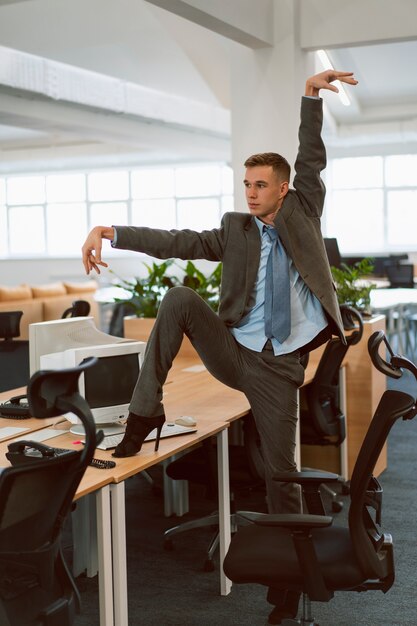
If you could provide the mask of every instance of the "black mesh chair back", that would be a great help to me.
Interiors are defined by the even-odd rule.
[[[386,272],[388,279],[390,283],[390,288],[414,288],[414,265],[405,263],[387,263],[386,266]]]
[[[5,312],[0,312],[0,339],[6,340],[10,340],[16,338],[20,336],[20,321],[24,311],[7,311]]]
[[[82,421],[86,435],[86,443],[82,450],[53,456],[31,457],[23,453],[30,445],[43,447],[29,440],[9,444],[8,458],[12,460],[13,466],[5,468],[0,472],[0,625],[5,626],[70,626],[79,607],[79,597],[75,584],[62,555],[60,544],[63,524],[70,511],[75,493],[87,466],[91,460],[97,443],[95,426],[89,407],[77,391],[78,379],[82,371],[95,364],[98,359],[90,358],[76,368],[53,372],[40,371],[33,375],[28,385],[28,399],[31,414],[39,418],[50,417],[71,411]]]
[[[16,339],[20,336],[20,321],[24,311],[6,311],[0,313],[0,392],[14,389],[19,387],[26,386],[29,380],[29,341]]]
[[[355,309],[346,305],[340,305],[341,312],[345,330],[350,331],[345,338],[345,345],[339,337],[329,340],[322,355],[313,380],[306,388],[305,395],[308,404],[301,413],[300,428],[302,443],[315,445],[319,444],[323,445],[330,444],[338,446],[342,443],[346,435],[346,419],[340,407],[339,373],[343,361],[350,346],[357,344],[361,340],[363,333],[363,322],[360,313]]]
[[[84,300],[75,300],[72,304],[72,306],[66,309],[62,315],[62,319],[70,317],[79,317],[88,316],[90,312],[91,307],[89,302]]]
[[[334,525],[330,516],[305,514],[295,515],[268,515],[260,517],[254,524],[240,529],[234,536],[224,562],[224,572],[234,583],[256,583],[277,589],[290,589],[305,594],[303,606],[309,613],[310,601],[327,602],[333,597],[335,591],[356,591],[377,590],[388,591],[394,582],[395,572],[392,539],[390,535],[382,530],[382,487],[373,475],[374,469],[383,446],[394,423],[401,418],[407,420],[414,418],[417,413],[415,397],[401,391],[387,390],[382,396],[358,455],[351,481],[350,504],[347,526]],[[417,379],[417,367],[407,359],[393,354],[383,332],[379,331],[371,336],[368,344],[370,356],[375,367],[389,377],[400,378],[405,368]],[[303,485],[314,479],[312,475],[303,476],[302,471],[294,480]],[[381,343],[389,351],[388,362],[379,355]],[[304,613],[301,624],[315,624],[311,615]],[[285,624],[299,624],[301,622],[290,619]],[[284,480],[281,474],[276,480]],[[316,479],[323,480],[324,474]]]

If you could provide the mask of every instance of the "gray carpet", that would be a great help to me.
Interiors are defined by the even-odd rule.
[[[162,535],[165,529],[175,525],[175,519],[164,518],[161,494],[156,492],[147,481],[138,476],[126,482],[129,626],[143,625],[150,626],[264,626],[269,609],[263,587],[252,585],[235,585],[227,598],[219,596],[219,578],[217,564],[214,572],[203,572],[204,552],[213,533],[209,530],[195,530],[176,537],[174,551],[168,552],[163,549]],[[413,483],[417,452],[417,418],[412,422],[397,421],[389,437],[388,469],[379,477],[384,489],[383,530],[393,535],[396,567],[396,582],[386,595],[379,591],[362,593],[338,592],[330,603],[313,603],[313,614],[321,626],[414,626],[417,622],[417,572],[415,567],[417,526],[417,490]],[[82,611],[75,621],[76,626],[99,626],[97,580],[80,577],[77,582],[82,598]],[[190,491],[191,518],[210,512],[216,503],[206,499],[201,489],[194,487]],[[240,494],[237,502],[238,508],[264,510],[264,497],[262,493]],[[416,394],[416,385],[406,376],[402,380],[389,386]],[[160,468],[155,468],[152,473],[156,486],[161,484]],[[348,498],[341,497],[347,503],[337,519],[345,520]]]

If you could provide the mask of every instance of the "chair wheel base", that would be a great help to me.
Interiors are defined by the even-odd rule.
[[[343,507],[343,503],[339,501],[332,501],[331,507],[333,512],[338,513],[342,511]]]

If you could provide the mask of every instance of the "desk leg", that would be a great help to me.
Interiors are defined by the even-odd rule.
[[[232,583],[225,575],[223,571],[223,562],[231,540],[230,498],[229,471],[228,448],[228,432],[226,428],[217,434],[218,466],[219,504],[219,524],[220,546],[220,591],[221,595],[228,595],[231,590]]]
[[[339,395],[340,409],[346,418],[346,434],[345,438],[340,447],[340,474],[346,482],[349,478],[348,455],[348,444],[347,421],[347,406],[346,383],[346,367],[342,366],[339,373]]]
[[[125,502],[125,488],[124,481],[120,483],[110,485],[112,521],[113,568],[114,616],[115,614],[115,626],[128,626],[128,608],[127,585],[127,566],[126,543],[126,525]]]
[[[110,499],[110,491],[109,486],[105,486],[98,491],[96,495],[97,527],[98,561],[99,602],[100,622],[100,626],[114,626],[113,588],[112,573],[112,549],[111,532]]]

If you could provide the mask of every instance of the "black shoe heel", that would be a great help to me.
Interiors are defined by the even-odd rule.
[[[145,417],[133,414],[129,414],[125,435],[121,442],[116,447],[112,457],[124,457],[133,456],[139,452],[146,437],[156,428],[157,433],[154,451],[158,450],[162,428],[165,421],[165,415],[153,417]]]

